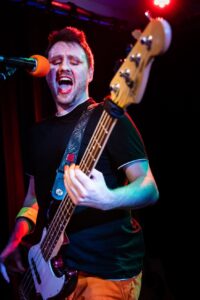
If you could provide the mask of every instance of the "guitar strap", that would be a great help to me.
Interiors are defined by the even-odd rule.
[[[51,193],[52,197],[56,200],[60,200],[64,199],[64,198],[67,193],[66,189],[65,189],[63,177],[64,173],[64,167],[65,165],[69,165],[76,162],[81,143],[82,138],[87,124],[90,116],[96,104],[89,105],[87,109],[83,112],[72,133],[69,141],[66,148],[60,164],[57,170],[56,171],[56,175]]]

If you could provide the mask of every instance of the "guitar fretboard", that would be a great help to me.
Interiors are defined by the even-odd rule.
[[[83,156],[79,165],[80,168],[86,175],[90,176],[91,171],[95,168],[101,154],[112,131],[118,119],[112,117],[106,110],[103,110],[102,114]],[[48,228],[47,234],[41,244],[41,251],[45,260],[48,260],[51,256],[54,250],[61,235],[62,235],[66,228],[74,211],[75,206],[67,194],[61,202]]]

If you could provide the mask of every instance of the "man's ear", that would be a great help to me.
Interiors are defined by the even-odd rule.
[[[93,68],[89,68],[89,72],[88,70],[89,74],[89,82],[91,82],[93,80],[94,70]]]

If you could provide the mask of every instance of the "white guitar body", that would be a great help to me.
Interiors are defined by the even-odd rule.
[[[32,275],[35,285],[36,293],[41,295],[40,296],[45,300],[54,297],[59,294],[62,290],[64,286],[65,282],[65,275],[58,277],[55,274],[52,268],[51,261],[49,260],[46,261],[44,258],[40,247],[43,240],[46,235],[47,230],[44,228],[41,241],[37,244],[31,247],[28,254],[28,259]],[[59,241],[57,249],[61,248],[62,242]],[[55,249],[54,255],[56,251],[57,252]]]

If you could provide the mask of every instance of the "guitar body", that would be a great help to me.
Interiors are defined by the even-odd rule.
[[[42,234],[41,241],[37,244],[31,247],[28,253],[28,259],[29,269],[25,275],[19,289],[20,300],[31,299],[41,299],[45,300],[50,299],[62,299],[72,293],[76,286],[78,277],[78,272],[75,270],[69,270],[64,268],[63,262],[60,256],[52,256],[48,260],[44,255],[41,245],[46,236],[47,231],[45,227]],[[58,248],[60,249],[62,245],[61,244],[63,239],[60,239],[55,250],[56,254]]]

